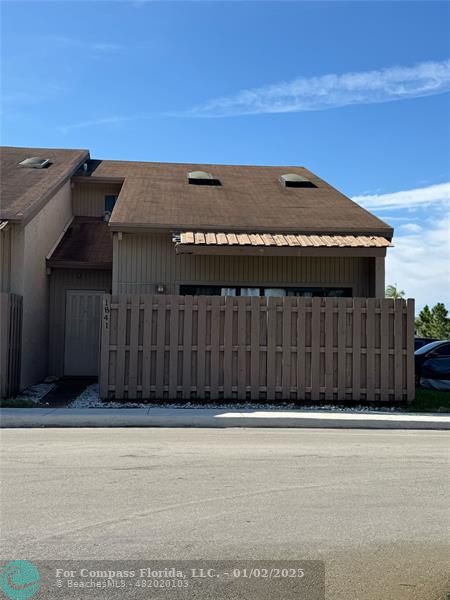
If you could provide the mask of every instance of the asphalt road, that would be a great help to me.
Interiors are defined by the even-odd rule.
[[[325,560],[327,600],[447,600],[450,549],[449,536],[449,434],[442,432],[331,430],[171,429],[17,429],[2,431],[2,496],[1,500],[2,554],[4,558],[93,560],[98,559],[208,559]]]

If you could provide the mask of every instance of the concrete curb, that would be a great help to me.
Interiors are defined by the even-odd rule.
[[[82,427],[166,427],[219,428],[241,427],[249,428],[322,428],[395,429],[426,430],[450,430],[450,416],[437,414],[398,413],[376,412],[351,412],[263,410],[200,409],[144,408],[132,409],[110,409],[106,408],[92,409],[48,409],[36,408],[26,409],[2,408],[0,412],[0,428],[49,428],[67,427],[71,428]]]

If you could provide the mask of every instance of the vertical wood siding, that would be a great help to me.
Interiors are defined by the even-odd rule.
[[[11,231],[9,227],[6,230],[0,231],[0,292],[9,292],[11,288]]]
[[[98,184],[76,182],[72,191],[72,196],[73,212],[74,216],[80,216],[103,217],[105,210],[105,195],[118,195],[121,188],[121,184],[110,184],[96,183]]]
[[[64,374],[65,323],[66,321],[66,292],[69,290],[104,290],[108,293],[111,289],[111,271],[95,270],[53,269],[50,278],[50,282],[49,357],[49,374],[59,376]]]
[[[0,397],[14,396],[19,391],[20,385],[20,369],[21,347],[22,323],[22,297],[16,294],[0,293]]]
[[[353,296],[367,297],[374,294],[372,258],[336,258],[248,256],[223,256],[176,254],[170,234],[131,235],[127,233],[117,245],[113,261],[117,261],[118,284],[113,293],[155,293],[157,284],[165,284],[168,295],[178,293],[180,284],[198,283],[211,284],[225,284],[279,285],[320,285],[353,287]]]
[[[411,401],[414,397],[414,301],[368,298],[286,298],[135,295],[106,296],[103,308],[101,350],[100,391],[102,398],[133,399],[165,399],[286,400],[371,402],[376,401]]]

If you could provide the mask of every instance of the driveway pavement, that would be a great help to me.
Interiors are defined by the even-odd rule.
[[[449,438],[446,432],[329,430],[311,429],[125,429],[18,429],[2,431],[2,554],[10,558],[45,559],[209,559],[324,560],[326,569],[327,600],[443,600],[447,597],[449,565]],[[212,600],[201,593],[199,599]]]

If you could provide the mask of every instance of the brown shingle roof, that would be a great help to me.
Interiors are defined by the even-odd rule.
[[[160,228],[214,231],[265,231],[282,232],[370,234],[392,237],[391,227],[355,203],[304,167],[287,166],[281,167],[210,165],[113,161],[92,161],[93,169],[88,179],[123,179],[124,183],[109,225],[116,230],[131,228]],[[221,186],[197,185],[187,184],[187,172],[200,170],[208,172],[221,181]],[[296,173],[311,181],[316,187],[286,187],[280,183],[279,178],[284,173]]]
[[[7,219],[13,221],[21,221],[31,216],[41,208],[52,194],[68,179],[89,156],[89,152],[85,150],[74,150],[52,149],[5,147],[0,147],[0,219]],[[48,168],[40,169],[25,168],[19,165],[22,160],[37,156],[50,159],[51,164]]]
[[[276,232],[380,235],[391,239],[393,231],[391,227],[355,203],[304,167],[273,167],[109,161],[89,161],[93,169],[83,179],[92,181],[106,179],[124,182],[109,225],[114,229],[141,228],[163,228],[181,230]],[[2,147],[0,151],[1,184],[0,193],[0,219],[19,221],[30,217],[44,204],[48,198],[89,156],[88,150],[70,150]],[[221,182],[221,186],[193,185],[187,183],[187,172],[199,170],[209,172]],[[305,188],[285,187],[278,179],[284,173],[295,173],[311,181],[316,187]],[[40,155],[52,162],[48,169],[28,169],[17,164],[27,157]]]
[[[89,268],[106,269],[110,269],[112,265],[112,239],[110,231],[107,225],[102,219],[94,217],[76,217],[69,228],[68,228],[61,241],[47,262],[48,266],[53,267]]]

